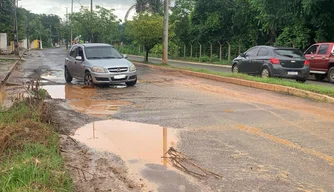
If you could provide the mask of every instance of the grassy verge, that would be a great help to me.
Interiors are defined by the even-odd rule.
[[[34,98],[22,99],[18,101],[9,109],[0,111],[0,191],[70,191],[72,190],[72,182],[64,167],[63,160],[59,152],[58,135],[53,130],[53,126],[49,124],[50,116],[48,106],[42,100]]]
[[[207,64],[225,65],[230,65],[228,61],[229,60],[223,60],[220,62],[219,60],[215,60],[210,63],[210,58],[206,56],[201,57],[203,58],[191,57],[185,57],[187,58],[181,57],[169,57],[170,59],[175,60],[187,62],[191,62]],[[151,58],[159,58],[163,57],[161,55],[151,54],[148,56]],[[133,54],[131,55],[134,55],[144,57],[143,55]]]
[[[327,95],[331,97],[334,97],[334,87],[320,85],[310,84],[300,83],[295,81],[287,80],[289,79],[271,78],[264,78],[243,74],[237,73],[239,74],[231,73],[218,72],[207,70],[202,69],[188,68],[176,67],[165,64],[161,65],[158,64],[146,63],[152,65],[156,65],[171,68],[188,70],[201,73],[217,75],[225,77],[229,77],[247,80],[258,82],[285,86],[299,89],[316,93]]]

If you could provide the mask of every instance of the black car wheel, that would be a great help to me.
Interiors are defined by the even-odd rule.
[[[94,84],[93,85],[93,80],[91,75],[90,72],[87,71],[85,74],[84,79],[84,85],[87,86],[93,86]]]
[[[304,83],[308,80],[306,79],[296,79],[297,82]]]
[[[328,75],[328,79],[330,83],[334,83],[334,67],[331,67],[328,72],[327,77]]]
[[[70,73],[67,67],[65,67],[64,75],[65,77],[66,82],[69,83],[73,80],[73,78]]]
[[[126,84],[128,87],[135,86],[137,82],[137,80],[129,82],[126,82]]]
[[[232,67],[232,73],[239,73],[238,65],[236,64],[235,63]]]
[[[264,67],[261,72],[261,76],[262,78],[266,78],[271,77],[271,74],[268,68],[266,67]]]
[[[320,74],[316,74],[314,75],[316,80],[319,81],[323,81],[326,77],[326,75]]]

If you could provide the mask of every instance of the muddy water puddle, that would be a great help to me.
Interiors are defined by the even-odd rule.
[[[157,125],[154,125],[139,123],[117,120],[107,120],[105,121],[99,121],[88,124],[76,130],[76,131],[72,137],[77,140],[85,144],[91,148],[100,151],[110,152],[119,156],[125,161],[129,169],[129,171],[133,176],[146,179],[142,172],[150,168],[146,167],[153,164],[156,164],[166,168],[166,170],[170,170],[173,168],[167,164],[167,158],[163,158],[170,147],[174,147],[175,148],[178,141],[177,131],[173,129],[164,128]],[[149,188],[156,188],[156,185],[147,181],[146,183]]]
[[[124,101],[116,100],[106,100],[96,99],[92,98],[96,95],[96,89],[92,88],[85,88],[80,86],[70,85],[48,85],[40,87],[46,90],[53,99],[66,99],[69,101],[69,105],[73,110],[93,116],[101,117],[102,116],[113,115],[118,111],[120,106],[125,106],[130,105],[133,103]]]
[[[176,131],[177,130],[164,128],[157,125],[153,125],[140,123],[130,122],[118,120],[109,120],[105,121],[100,121],[94,122],[78,129],[73,137],[89,146],[98,150],[108,151],[116,154],[123,158],[125,161],[132,162],[139,162],[150,163],[166,165],[166,159],[162,158],[170,147],[176,147],[177,140]]]

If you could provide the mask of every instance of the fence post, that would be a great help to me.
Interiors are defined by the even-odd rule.
[[[184,42],[184,58],[186,58],[186,44]]]
[[[230,43],[226,41],[226,42],[228,45],[228,66],[230,63],[231,49]]]
[[[200,60],[201,59],[202,51],[202,45],[199,41],[198,43],[200,46],[199,59]]]
[[[191,44],[191,51],[190,56],[192,59],[193,55],[193,46],[191,42],[190,46]]]
[[[221,45],[220,41],[218,41],[219,47],[219,58],[220,64],[222,61],[222,43]]]
[[[241,50],[241,46],[239,44],[238,51],[238,55],[240,55]]]
[[[138,50],[139,50],[138,55],[141,55],[141,45],[139,45]]]
[[[213,47],[211,42],[209,42],[210,46],[210,63],[212,63],[212,51]]]

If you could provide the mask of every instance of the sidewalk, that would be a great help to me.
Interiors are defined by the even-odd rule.
[[[15,56],[16,55],[10,54],[12,55],[0,55],[0,89],[2,85],[6,81],[11,73],[15,68],[18,63],[20,58]],[[26,50],[20,50],[19,55],[20,53],[20,57],[22,57]]]

